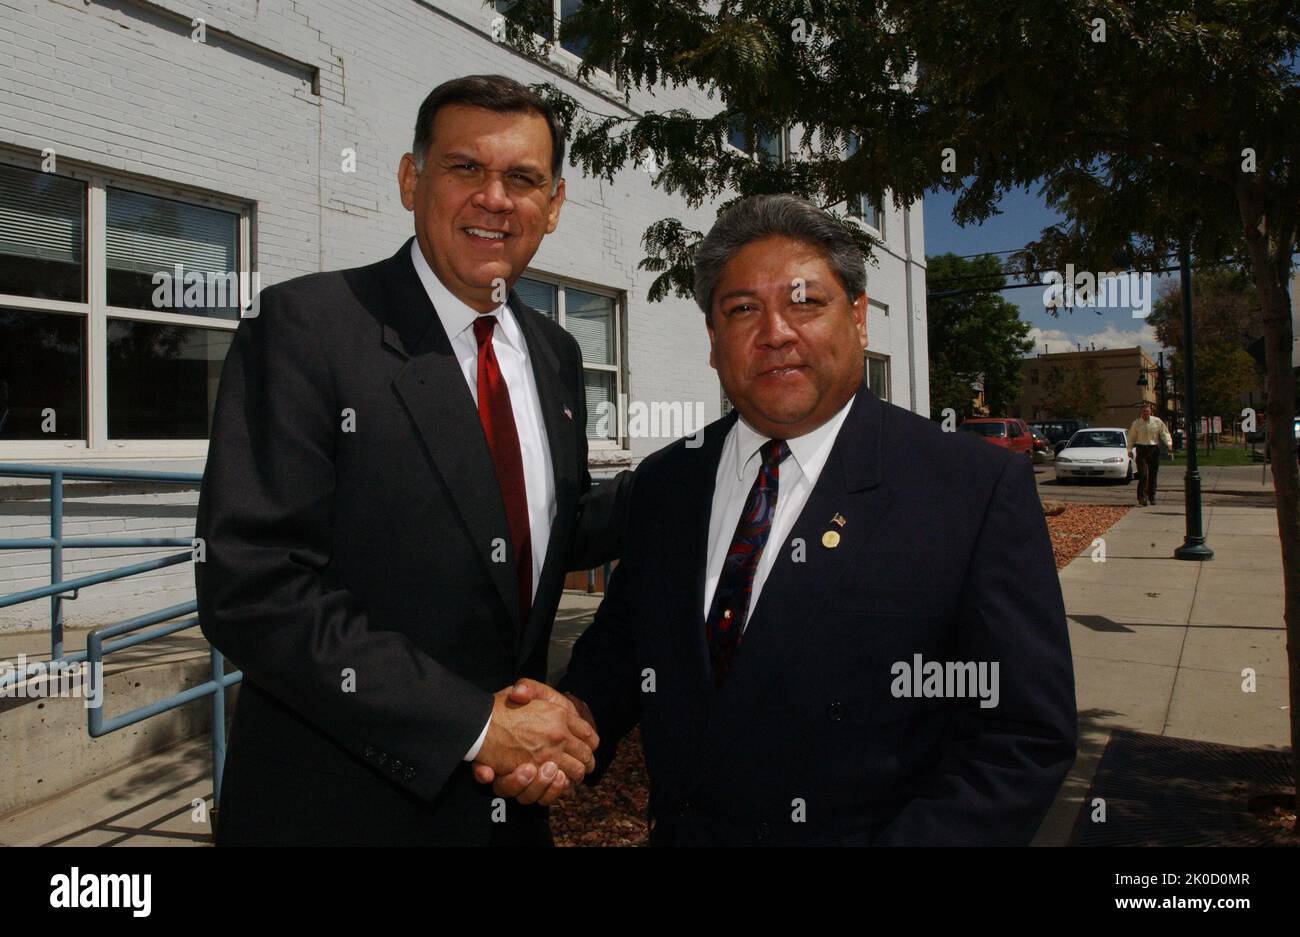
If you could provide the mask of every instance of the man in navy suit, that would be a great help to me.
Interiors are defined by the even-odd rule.
[[[836,221],[802,199],[777,194],[744,199],[721,217],[696,254],[696,299],[705,314],[713,364],[735,411],[705,429],[701,446],[682,440],[643,461],[632,493],[625,552],[594,622],[578,641],[561,688],[603,739],[593,780],[607,767],[616,741],[640,722],[650,780],[652,844],[1028,844],[1075,757],[1076,719],[1071,659],[1058,579],[1029,461],[881,401],[862,381],[867,309],[864,257]],[[530,764],[502,777],[478,765],[475,775],[504,795],[547,804],[558,794]],[[560,698],[558,692],[528,680],[514,699]]]

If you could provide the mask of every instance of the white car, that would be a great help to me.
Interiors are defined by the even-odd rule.
[[[1103,478],[1121,481],[1126,485],[1134,478],[1134,469],[1125,429],[1113,427],[1090,427],[1076,431],[1057,455],[1055,461],[1055,470],[1058,483],[1081,478]]]

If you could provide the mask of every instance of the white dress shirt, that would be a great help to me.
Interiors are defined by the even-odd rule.
[[[785,546],[785,542],[816,484],[855,398],[851,398],[830,420],[805,435],[786,440],[791,454],[780,464],[777,501],[768,538],[757,564],[745,624],[747,628],[767,577]],[[741,417],[736,422],[725,440],[717,471],[710,517],[707,556],[707,573],[704,594],[704,614],[707,619],[722,569],[744,506],[761,467],[760,448],[771,438],[757,432]]]
[[[1144,420],[1140,415],[1130,426],[1128,432],[1128,440],[1130,448],[1137,445],[1156,445],[1163,441],[1166,447],[1172,451],[1172,438],[1166,425],[1160,418],[1153,415]]]
[[[508,390],[520,445],[530,529],[533,593],[535,597],[556,511],[555,483],[548,440],[543,423],[540,399],[524,335],[518,322],[508,305],[504,304],[492,312],[480,314],[457,297],[441,282],[425,260],[417,239],[411,243],[412,262],[450,341],[452,351],[462,371],[472,398],[477,406],[477,377],[478,347],[472,326],[480,315],[492,315],[499,321],[492,334],[493,348]],[[487,732],[490,717],[477,741],[465,756],[465,760],[474,760]]]

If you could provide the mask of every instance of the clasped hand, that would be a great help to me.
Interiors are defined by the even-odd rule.
[[[567,696],[540,682],[525,678],[495,694],[488,732],[473,765],[474,777],[481,783],[491,783],[497,795],[515,799],[520,803],[550,805],[574,789],[595,766],[593,752],[599,743],[589,710],[575,697]]]

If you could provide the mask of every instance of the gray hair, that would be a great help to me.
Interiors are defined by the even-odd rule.
[[[850,300],[854,300],[866,290],[866,259],[853,237],[836,219],[806,200],[790,194],[754,195],[738,201],[719,218],[696,250],[694,264],[695,278],[694,291],[696,300],[706,317],[710,315],[713,295],[722,271],[733,255],[749,243],[775,234],[806,243],[822,250],[830,267],[843,286]]]

